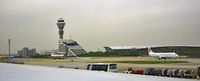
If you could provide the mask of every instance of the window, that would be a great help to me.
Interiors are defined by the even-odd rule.
[[[117,69],[117,65],[115,64],[110,64],[110,69]]]
[[[92,65],[91,71],[92,70],[103,71],[107,71],[108,65]]]

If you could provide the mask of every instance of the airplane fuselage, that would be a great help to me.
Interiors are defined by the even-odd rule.
[[[149,56],[155,57],[159,59],[165,59],[170,58],[174,58],[174,59],[178,57],[178,54],[174,52],[161,52],[157,53],[153,52],[150,48],[148,48],[148,52]]]
[[[149,56],[156,57],[160,59],[173,58],[177,58],[178,56],[179,55],[173,52],[159,53],[149,52]]]

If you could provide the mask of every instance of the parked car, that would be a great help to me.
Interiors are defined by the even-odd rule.
[[[172,77],[173,71],[173,69],[168,69],[167,74],[168,77]]]
[[[162,76],[162,69],[157,69],[156,72],[157,77],[158,76]]]
[[[167,76],[168,70],[169,69],[166,68],[162,69],[162,76]]]
[[[156,72],[154,68],[147,68],[145,74],[146,75],[156,75]]]
[[[197,72],[198,71],[192,70],[185,70],[184,73],[184,77],[187,78],[196,78]]]
[[[198,67],[197,70],[197,76],[200,77],[200,67]]]
[[[180,69],[179,70],[177,76],[181,78],[185,77],[184,76],[184,70]]]
[[[173,69],[172,77],[173,76],[174,77],[178,77],[178,75],[179,69]]]

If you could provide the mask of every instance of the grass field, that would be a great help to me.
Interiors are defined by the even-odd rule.
[[[116,63],[118,66],[118,71],[123,73],[124,69],[131,67],[135,69],[139,69],[154,68],[195,68],[199,66],[200,66],[200,59],[188,58],[180,58],[175,60],[175,59],[162,60],[158,60],[154,58],[148,57],[74,57],[72,58],[66,58],[62,60],[57,60],[46,58],[14,58],[13,60],[17,62],[24,62],[25,64],[34,65],[47,66],[54,67],[63,66],[67,68],[73,68],[77,67],[81,69],[86,69],[86,65],[89,63]]]
[[[139,64],[166,64],[179,63],[188,63],[188,61],[154,61],[149,60],[145,61],[101,61],[101,63],[126,63]],[[91,62],[94,63],[99,63],[97,62]]]

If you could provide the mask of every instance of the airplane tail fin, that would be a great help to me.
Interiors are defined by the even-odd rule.
[[[153,52],[149,46],[148,49],[148,53],[152,52],[151,53]]]

